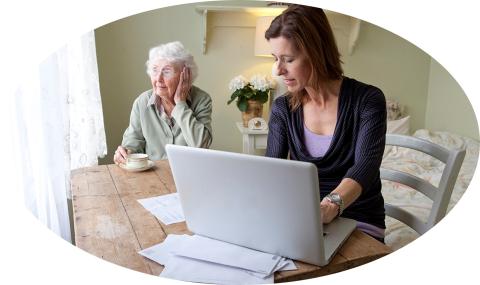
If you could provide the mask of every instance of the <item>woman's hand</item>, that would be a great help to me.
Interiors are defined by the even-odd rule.
[[[131,153],[131,152],[132,151],[128,150],[122,146],[118,146],[117,150],[115,151],[113,159],[115,164],[117,164],[117,165],[121,163],[125,164],[127,155]]]
[[[175,92],[174,97],[175,104],[179,102],[185,102],[192,86],[191,77],[191,70],[188,68],[184,66],[182,72],[181,71],[179,82]]]
[[[339,194],[342,200],[344,205],[344,209],[350,205],[361,195],[362,191],[362,187],[359,183],[354,180],[350,178],[344,178],[338,186],[332,192]],[[323,223],[330,223],[338,214],[339,206],[329,200],[325,198],[320,202]]]
[[[339,209],[339,206],[334,203],[331,202],[327,199],[323,199],[320,204],[322,217],[322,221],[325,225],[326,224],[330,223],[333,219],[337,217]]]

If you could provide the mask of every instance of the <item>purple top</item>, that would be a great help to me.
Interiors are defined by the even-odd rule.
[[[304,127],[304,144],[310,156],[315,157],[323,157],[324,155],[327,151],[330,146],[332,139],[333,135],[320,135],[315,133],[311,131],[305,126]]]
[[[359,222],[357,220],[357,229],[358,229],[374,237],[379,238],[384,238],[385,236],[385,229],[380,228],[376,226],[367,223]]]

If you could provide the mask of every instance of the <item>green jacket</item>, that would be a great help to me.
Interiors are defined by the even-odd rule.
[[[172,118],[171,121],[164,112],[160,113],[155,104],[155,95],[151,89],[141,94],[134,102],[131,113],[129,126],[124,133],[122,142],[122,146],[130,150],[134,153],[145,153],[149,155],[149,159],[155,160],[166,159],[165,144],[172,144],[206,148],[211,145],[212,139],[211,117],[212,109],[212,101],[209,95],[198,87],[192,86],[192,89],[186,102],[179,102],[174,108],[171,114]]]

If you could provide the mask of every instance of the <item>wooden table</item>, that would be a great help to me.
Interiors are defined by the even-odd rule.
[[[84,168],[73,171],[71,187],[73,198],[73,209],[76,246],[103,259],[134,270],[150,274],[159,275],[164,267],[139,255],[138,251],[162,242],[168,234],[191,234],[186,227],[185,222],[168,225],[164,225],[145,209],[137,200],[176,192],[175,186],[168,161],[157,161],[155,167],[147,171],[134,173],[128,172],[115,165],[107,165]],[[320,267],[296,261],[297,271],[275,272],[275,282],[282,282],[306,279],[338,272],[364,264],[391,253],[388,247],[356,229],[329,265]]]

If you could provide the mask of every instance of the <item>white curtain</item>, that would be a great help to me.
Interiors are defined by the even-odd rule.
[[[71,241],[67,202],[70,191],[70,171],[75,168],[98,165],[98,157],[103,157],[107,152],[99,85],[94,35],[93,30],[65,46],[41,63],[38,70],[24,76],[24,83],[15,94],[16,143],[15,152],[20,159],[21,184],[27,208],[44,224],[67,241]]]

